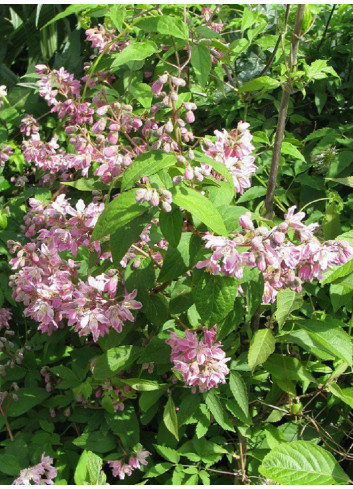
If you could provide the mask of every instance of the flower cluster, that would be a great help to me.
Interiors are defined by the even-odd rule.
[[[129,456],[128,462],[125,461],[125,456],[122,460],[114,461],[108,461],[109,466],[112,470],[113,477],[119,477],[119,479],[124,480],[126,476],[131,476],[132,472],[137,469],[141,469],[141,465],[147,465],[148,463],[146,459],[152,454],[142,448],[137,451],[137,452]]]
[[[159,192],[153,188],[144,189],[146,188],[139,188],[136,192],[136,201],[139,203],[148,202],[150,205],[155,207],[159,205],[161,199],[163,209],[167,212],[171,211],[172,196],[171,192],[167,190],[163,190]]]
[[[204,338],[199,342],[197,334],[186,330],[185,337],[178,337],[173,331],[165,342],[172,347],[171,360],[174,364],[173,370],[180,373],[184,382],[188,385],[193,386],[193,392],[196,392],[196,387],[198,387],[201,393],[218,386],[219,383],[226,383],[225,376],[230,372],[226,364],[231,358],[227,358],[220,342],[216,342],[217,330],[216,325],[211,329],[203,332]]]
[[[271,229],[262,226],[255,228],[249,212],[239,218],[239,222],[245,232],[237,232],[233,239],[207,234],[202,238],[206,241],[205,247],[214,251],[210,257],[196,264],[196,268],[206,268],[214,275],[220,273],[242,279],[244,266],[257,267],[263,274],[265,282],[263,299],[264,303],[274,302],[279,290],[287,288],[300,292],[304,281],[311,281],[322,278],[322,273],[333,266],[344,263],[353,256],[353,249],[346,241],[329,241],[321,243],[313,234],[318,225],[317,223],[306,225],[302,222],[305,216],[304,212],[295,213],[295,205],[288,210],[283,222]],[[293,230],[298,243],[293,243],[289,238],[288,233]],[[238,252],[239,247],[245,247],[248,251]]]
[[[92,48],[97,48],[99,54],[104,51],[107,53],[118,50],[122,50],[127,45],[127,41],[114,41],[114,37],[116,36],[116,29],[114,28],[107,30],[106,26],[100,25],[98,27],[94,27],[86,30],[86,36],[87,40],[91,42]]]
[[[43,453],[41,457],[41,462],[34,466],[21,470],[19,477],[14,480],[13,485],[30,485],[32,481],[36,485],[53,485],[55,479],[57,475],[57,469],[53,465],[53,459]]]
[[[229,133],[224,129],[222,132],[217,130],[213,133],[218,137],[215,143],[207,139],[204,140],[204,150],[206,155],[223,164],[227,167],[232,176],[236,192],[242,194],[245,190],[251,186],[250,177],[256,172],[257,168],[254,164],[255,157],[252,154],[254,147],[251,143],[252,136],[249,130],[249,124],[244,122],[239,122],[236,129],[234,129]],[[213,172],[215,175],[217,178],[217,173]],[[218,174],[218,178],[222,178]]]
[[[14,299],[25,304],[25,315],[40,323],[38,329],[49,334],[63,325],[63,320],[66,319],[69,326],[75,325],[75,330],[80,336],[92,333],[94,341],[108,333],[110,327],[121,333],[124,322],[135,320],[130,310],[140,308],[142,304],[134,300],[137,293],[136,289],[130,293],[125,290],[123,298],[119,300],[117,296],[118,279],[115,269],[84,281],[78,277],[79,262],[75,262],[71,257],[63,258],[60,252],[68,251],[75,257],[80,246],[96,252],[101,259],[110,258],[110,253],[101,253],[99,242],[90,243],[91,233],[103,208],[102,204],[91,202],[87,207],[80,199],[74,209],[62,193],[55,201],[48,205],[35,199],[30,200],[31,209],[24,219],[23,230],[27,238],[32,238],[32,241],[23,246],[16,242],[9,242],[9,248],[12,253],[17,252],[17,256],[10,261],[12,268],[18,272],[10,277],[10,284],[14,290],[13,295]]]
[[[4,166],[6,161],[8,161],[10,157],[13,153],[13,151],[10,145],[5,145],[1,147],[0,152],[0,166]]]

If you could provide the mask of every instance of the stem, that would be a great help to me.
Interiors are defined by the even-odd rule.
[[[331,19],[335,9],[336,5],[334,4],[332,7],[331,11],[328,18],[324,31],[324,32],[320,41],[319,46],[318,44],[317,50],[321,50],[320,49],[323,43],[326,36]]]
[[[1,414],[4,418],[6,427],[11,441],[14,441],[14,439],[10,426],[8,422],[7,417],[4,412],[2,408],[2,406],[0,406],[0,412]]]
[[[281,32],[277,40],[276,44],[270,57],[266,65],[258,76],[259,77],[263,76],[266,72],[272,63],[275,57],[277,51],[281,43],[282,35],[283,37],[283,32]],[[284,24],[284,33],[285,31],[288,19],[290,9],[290,5],[289,3],[286,7],[285,17]]]
[[[290,96],[293,89],[290,78],[288,75],[287,81],[283,86],[283,90],[279,112],[274,146],[270,172],[269,176],[269,180],[265,202],[265,206],[266,210],[265,217],[272,220],[273,212],[273,204],[278,174],[282,143],[284,134],[285,126],[289,103]],[[289,76],[292,72],[296,63],[297,55],[301,33],[301,28],[305,5],[300,3],[297,8],[295,25],[291,40],[291,47],[289,65]]]

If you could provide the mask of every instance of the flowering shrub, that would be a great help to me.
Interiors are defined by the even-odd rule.
[[[289,124],[303,123],[295,135],[289,133],[278,143],[280,125],[275,128],[277,97],[293,95],[320,81],[334,87],[338,74],[324,59],[306,63],[304,49],[296,67],[279,48],[281,38],[293,55],[295,44],[323,13],[314,6],[292,9],[297,20],[292,38],[283,30],[277,43],[273,41],[277,15],[290,24],[289,7],[274,6],[271,14],[261,6],[110,6],[72,5],[47,22],[47,28],[77,12],[87,45],[81,68],[73,72],[57,63],[37,64],[29,87],[39,98],[40,111],[16,108],[3,84],[0,89],[1,117],[6,133],[0,131],[1,197],[0,225],[3,261],[0,302],[0,428],[5,437],[0,452],[0,470],[5,484],[135,484],[265,484],[269,483],[342,484],[352,477],[348,410],[353,407],[351,326],[353,238],[348,219],[339,221],[344,204],[336,185],[351,185],[350,177],[342,174],[351,150],[309,146],[322,135],[291,114]],[[237,62],[246,73],[246,58],[270,59],[254,76],[236,72]],[[280,181],[274,196],[270,192],[275,162],[281,153]],[[287,118],[281,102],[278,124]],[[324,187],[324,197],[311,193]],[[346,144],[347,134],[336,143]]]

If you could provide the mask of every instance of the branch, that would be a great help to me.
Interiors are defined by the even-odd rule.
[[[269,68],[273,61],[282,39],[283,32],[281,32],[277,40],[276,44],[270,57],[266,65],[261,72],[256,78],[259,77],[263,76]],[[284,33],[287,25],[290,8],[290,4],[289,3],[286,7],[285,17],[284,22]]]
[[[290,96],[293,89],[290,77],[288,76],[287,82],[283,86],[283,91],[280,106],[273,152],[266,197],[265,202],[265,206],[266,210],[265,217],[272,220],[273,212],[273,203],[277,180],[281,150]],[[295,25],[291,40],[291,46],[289,64],[289,75],[291,74],[295,66],[296,62],[299,45],[301,34],[301,28],[305,5],[300,3],[297,8]]]

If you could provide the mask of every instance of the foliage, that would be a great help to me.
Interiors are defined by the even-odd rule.
[[[71,5],[65,9],[57,5],[1,5],[1,25],[4,41],[0,50],[0,269],[0,431],[0,482],[6,484],[55,479],[56,484],[308,484],[348,484],[353,477],[350,411],[353,407],[352,358],[352,185],[353,133],[350,92],[352,84],[352,5],[306,5],[296,67],[287,69],[297,6],[224,4],[218,6],[166,5]],[[282,91],[292,87],[274,201],[275,215],[267,220],[264,205]]]

